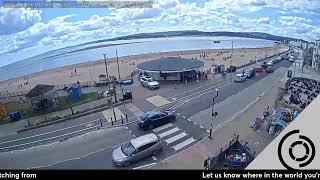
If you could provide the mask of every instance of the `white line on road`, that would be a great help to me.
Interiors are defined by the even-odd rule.
[[[10,143],[8,142],[13,142],[21,140],[23,140],[31,138],[40,136],[49,134],[61,131],[75,127],[88,124],[89,123],[96,122],[94,121],[99,121],[99,119],[94,120],[90,121],[83,123],[82,123],[68,127],[52,131],[44,133],[42,133],[35,135],[22,138],[11,140],[3,142],[0,143],[1,144]]]
[[[154,156],[152,156],[152,159],[155,161],[157,161],[157,158]]]
[[[205,130],[209,133],[211,132],[209,130]]]
[[[163,133],[159,134],[159,137],[162,138],[176,132],[180,130],[178,127],[176,127]]]
[[[146,167],[155,165],[157,163],[152,163],[150,164],[149,164],[137,167],[131,169],[134,169],[132,170],[144,168]]]
[[[188,135],[186,134],[188,133],[183,132],[166,140],[164,141],[168,144],[170,144]]]
[[[166,129],[174,125],[172,123],[168,123],[168,124],[163,125],[159,127],[153,129],[153,132],[158,132],[162,130]]]
[[[202,127],[201,125],[200,128],[204,129],[203,125]]]
[[[186,120],[191,121],[191,119],[189,118]]]
[[[185,118],[187,117],[183,116],[181,117]]]
[[[179,113],[177,113],[177,115],[182,115]]]
[[[198,123],[194,122],[192,123],[195,125]]]
[[[59,137],[63,137],[67,135],[72,134],[83,131],[90,129],[92,129],[96,127],[100,127],[100,125],[95,125],[97,126],[94,126],[87,128],[72,132],[56,136],[48,138],[42,139],[36,141],[32,141],[27,143],[12,145],[13,146],[8,146],[0,148],[0,150],[5,149],[11,148],[13,147],[17,147],[25,145],[32,144],[39,142],[43,142],[42,141],[54,139]]]
[[[124,127],[127,129],[128,129],[128,126]]]
[[[176,151],[179,150],[184,147],[194,142],[195,140],[195,139],[191,137],[191,138],[188,139],[174,146],[173,145],[173,149]]]

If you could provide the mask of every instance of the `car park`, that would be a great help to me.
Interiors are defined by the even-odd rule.
[[[266,70],[267,73],[272,73],[273,71],[273,70],[272,66],[268,66]]]
[[[141,85],[150,89],[153,89],[160,88],[160,86],[159,82],[152,79],[152,77],[146,76],[141,76],[140,81],[141,81]]]
[[[144,158],[158,154],[162,149],[163,147],[163,143],[157,135],[153,133],[151,133],[133,139],[126,143],[114,149],[112,153],[112,159],[115,165],[120,166],[127,166]]]
[[[172,122],[176,120],[176,113],[173,111],[152,111],[145,113],[145,114],[137,119],[137,123],[140,128],[147,129],[152,129],[159,126]]]
[[[242,82],[246,80],[247,79],[246,75],[243,74],[245,73],[239,73],[241,74],[236,74],[234,77],[234,81],[237,82]]]

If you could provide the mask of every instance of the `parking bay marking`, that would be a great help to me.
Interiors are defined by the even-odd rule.
[[[154,129],[153,128],[153,132],[158,132],[162,130],[166,129],[174,125],[172,123],[168,123],[168,124],[163,125]]]
[[[159,137],[162,138],[176,132],[180,130],[178,127],[176,127],[174,128],[169,130],[163,133],[159,134]]]

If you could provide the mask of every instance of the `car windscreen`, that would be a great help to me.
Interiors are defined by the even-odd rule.
[[[124,155],[125,154],[127,156],[131,156],[132,154],[135,150],[136,149],[132,146],[131,142],[128,142],[128,143],[121,146],[121,149]]]

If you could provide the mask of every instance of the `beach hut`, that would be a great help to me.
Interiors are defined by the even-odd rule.
[[[58,95],[57,91],[54,90],[54,86],[52,85],[50,85],[38,84],[26,94],[26,98],[30,99],[31,105],[32,103],[32,108],[33,110],[37,110],[46,109],[52,107],[54,104],[54,100]]]
[[[72,102],[75,102],[79,101],[82,95],[82,92],[80,84],[74,84],[73,86],[69,88],[69,97]]]

